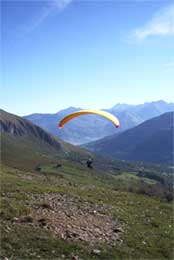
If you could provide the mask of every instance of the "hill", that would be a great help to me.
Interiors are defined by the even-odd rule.
[[[172,259],[173,227],[173,210],[172,206],[173,192],[172,171],[169,167],[121,162],[98,157],[94,158],[94,168],[89,170],[81,160],[87,156],[86,151],[60,141],[26,120],[8,113],[1,111],[2,160],[0,165],[1,169],[0,177],[1,189],[1,196],[0,211],[1,221],[0,225],[1,233],[0,258],[5,259],[89,259],[142,259],[166,259]],[[40,167],[36,169],[35,165],[40,161]]]
[[[47,162],[51,160],[57,161],[59,158],[78,157],[87,157],[89,153],[88,153],[82,149],[66,143],[59,139],[53,136],[38,126],[35,125],[29,121],[20,117],[6,112],[2,110],[0,112],[0,128],[2,148],[2,159],[3,163],[13,166],[33,169],[37,165],[43,162]]]
[[[174,110],[174,104],[160,101],[145,103],[141,105],[137,105],[117,104],[112,108],[105,111],[110,112],[115,115],[119,119],[121,124],[120,128],[116,131],[114,126],[106,120],[100,117],[93,115],[86,115],[82,117],[77,118],[70,122],[61,130],[57,128],[58,122],[66,115],[70,113],[75,111],[80,110],[80,108],[70,107],[66,109],[62,110],[55,114],[34,114],[23,117],[33,122],[33,123],[37,125],[48,131],[54,135],[59,137],[63,140],[73,144],[79,145],[85,143],[91,142],[113,134],[122,132],[135,126],[141,123],[146,120],[154,117],[166,112]]]
[[[158,117],[148,120],[141,124],[118,135],[114,135],[92,143],[87,144],[84,146],[94,152],[107,156],[111,156],[112,158],[125,160],[144,161],[156,163],[161,163],[172,164],[173,160],[173,142],[174,112],[168,112]]]
[[[130,164],[119,162],[111,162],[111,160],[105,159],[102,157],[96,155],[83,148],[69,144],[56,137],[53,136],[38,126],[32,123],[28,120],[2,110],[0,112],[0,125],[1,141],[2,147],[1,152],[2,160],[3,164],[25,170],[33,170],[37,165],[51,163],[55,163],[61,160],[67,160],[71,162],[78,162],[86,167],[86,160],[91,156],[94,160],[94,164],[95,168],[100,169],[111,171],[115,168],[130,169],[135,168],[135,166]]]

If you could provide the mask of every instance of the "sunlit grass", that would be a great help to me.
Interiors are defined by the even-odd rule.
[[[126,173],[116,176],[107,176],[103,173],[91,171],[80,165],[75,166],[71,163],[65,161],[61,168],[55,169],[51,164],[44,166],[41,172],[25,172],[7,167],[2,168],[3,172],[1,175],[1,192],[2,196],[1,209],[0,213],[5,227],[2,238],[3,255],[10,258],[13,254],[13,259],[27,259],[27,253],[31,260],[39,256],[43,259],[49,259],[65,254],[66,257],[72,257],[72,254],[76,254],[84,259],[167,259],[172,259],[173,255],[173,218],[172,203],[162,202],[160,198],[156,197],[151,197],[130,192],[124,189],[127,183],[138,183],[139,177],[131,173]],[[126,224],[125,225],[124,232],[122,236],[123,243],[119,246],[110,248],[106,245],[97,245],[102,248],[100,256],[93,255],[89,246],[80,242],[72,243],[66,243],[51,233],[38,229],[11,225],[12,218],[30,215],[31,208],[23,204],[28,201],[34,204],[30,195],[34,193],[41,194],[47,194],[51,192],[60,194],[65,194],[76,197],[81,198],[78,202],[83,208],[83,201],[87,201],[94,204],[110,206],[105,214],[109,214]],[[11,232],[7,232],[9,226]]]

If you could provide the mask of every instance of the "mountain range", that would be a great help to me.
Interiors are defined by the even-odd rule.
[[[70,144],[63,141],[59,138],[52,135],[41,128],[40,127],[21,117],[7,112],[3,110],[0,110],[0,124],[1,148],[1,155],[2,163],[9,166],[24,170],[34,170],[38,165],[53,164],[57,163],[61,161],[67,162],[73,164],[71,165],[77,164],[81,166],[82,168],[86,168],[86,162],[89,157],[92,157],[94,160],[93,165],[94,163],[95,170],[103,171],[114,172],[121,168],[124,170],[128,169],[130,170],[137,168],[133,165],[130,165],[130,163],[123,163],[120,161],[113,162],[113,160],[108,159],[92,153],[88,150],[81,147]]]
[[[174,122],[174,112],[167,112],[157,117],[150,119],[131,129],[127,130],[122,133],[114,135],[101,139],[101,140],[84,145],[84,147],[92,151],[105,156],[109,156],[115,159],[128,160],[139,161],[143,161],[155,163],[160,163],[173,164],[173,144]]]
[[[62,110],[57,113],[53,114],[33,114],[23,117],[29,120],[35,124],[41,127],[55,136],[59,137],[65,141],[73,144],[78,145],[91,142],[116,133],[115,127],[108,121],[98,116],[94,115],[85,115],[81,117],[77,118],[73,120],[67,124],[61,129],[57,128],[58,123],[62,118],[70,113],[80,110],[82,108],[70,107],[69,108]],[[168,103],[164,101],[160,100],[155,102],[147,102],[143,104],[139,105],[117,104],[110,109],[103,109],[111,113],[119,118],[121,124],[119,129],[117,129],[117,133],[120,133],[124,131],[140,124],[146,120],[170,111],[174,111],[174,103]]]

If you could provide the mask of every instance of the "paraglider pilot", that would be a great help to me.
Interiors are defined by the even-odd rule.
[[[88,158],[87,163],[86,161],[87,167],[92,169],[93,167],[92,168],[93,159],[92,158]]]

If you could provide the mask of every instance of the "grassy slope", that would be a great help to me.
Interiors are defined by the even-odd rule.
[[[73,146],[60,141],[61,147],[60,149],[56,149],[52,146],[42,140],[39,140],[37,137],[24,135],[22,136],[14,136],[10,134],[6,133],[1,133],[2,156],[2,160],[4,164],[24,170],[28,169],[33,170],[36,165],[46,163],[53,162],[57,162],[61,158],[72,156],[82,158],[87,158],[88,154],[91,154],[78,147],[77,148]]]
[[[2,156],[2,160],[5,164],[10,166],[15,167],[22,169],[28,169],[32,170],[37,165],[40,163],[44,163],[52,161],[56,162],[59,158],[66,157],[70,155],[76,157],[87,157],[90,153],[81,148],[73,146],[53,136],[39,127],[35,125],[29,121],[20,117],[6,112],[0,109],[0,122],[1,128],[0,130],[1,134]]]
[[[2,191],[1,213],[3,227],[2,232],[2,256],[12,259],[59,259],[70,259],[75,255],[81,257],[81,259],[172,259],[173,237],[172,226],[173,228],[172,208],[172,204],[160,201],[158,198],[141,195],[119,190],[118,183],[118,178],[126,179],[129,184],[133,183],[138,177],[132,177],[132,174],[124,173],[123,177],[110,175],[108,176],[101,172],[88,171],[82,165],[63,160],[62,162],[63,166],[61,169],[55,169],[49,164],[44,166],[41,173],[25,172],[5,166],[2,169],[1,183]],[[42,194],[44,195],[50,193],[59,194],[66,194],[72,197],[79,197],[78,206],[83,207],[84,200],[95,205],[107,205],[112,206],[105,214],[110,214],[125,224],[124,231],[121,236],[122,242],[114,246],[110,246],[105,244],[95,244],[94,248],[101,249],[100,255],[95,255],[92,251],[92,246],[85,242],[81,241],[75,242],[71,241],[67,242],[55,235],[51,232],[42,228],[35,228],[31,225],[18,225],[12,224],[14,217],[27,216],[33,216],[33,210],[31,206],[36,202],[32,198],[32,194]],[[125,178],[127,174],[130,178]]]
[[[89,171],[86,167],[83,161],[87,156],[87,153],[79,148],[75,148],[68,144],[64,144],[64,149],[57,150],[44,142],[37,138],[25,135],[15,137],[9,134],[2,133],[2,148],[1,199],[0,212],[2,228],[1,241],[1,256],[11,259],[72,259],[73,256],[77,256],[81,259],[172,259],[173,253],[173,234],[172,230],[173,224],[172,204],[164,201],[161,196],[146,196],[139,193],[138,189],[141,184],[153,187],[158,183],[158,179],[154,181],[148,178],[148,170],[145,177],[140,178],[134,169],[140,167],[120,162],[112,162],[96,157],[94,161],[94,169]],[[89,210],[96,208],[100,210],[101,215],[111,217],[123,225],[123,231],[120,235],[120,241],[113,245],[98,242],[92,245],[89,242],[61,239],[59,235],[55,235],[54,230],[48,230],[42,227],[34,225],[31,221],[36,222],[36,204],[40,204],[44,198],[46,205],[49,203],[48,198],[53,195],[58,197],[66,195],[67,199],[61,197],[66,210],[74,210],[69,206],[74,199],[73,205],[78,213],[78,207],[82,213],[81,218],[85,220],[85,211],[90,217],[94,216],[89,212],[85,205],[88,205]],[[35,167],[39,162],[42,168],[41,172],[35,171]],[[98,256],[92,252],[93,248],[102,250]],[[62,164],[61,168],[54,168],[52,165],[58,162]],[[16,223],[15,218],[21,220],[20,222]],[[51,216],[56,217],[53,210]],[[65,213],[61,210],[60,214]],[[25,216],[25,221],[22,220]]]

